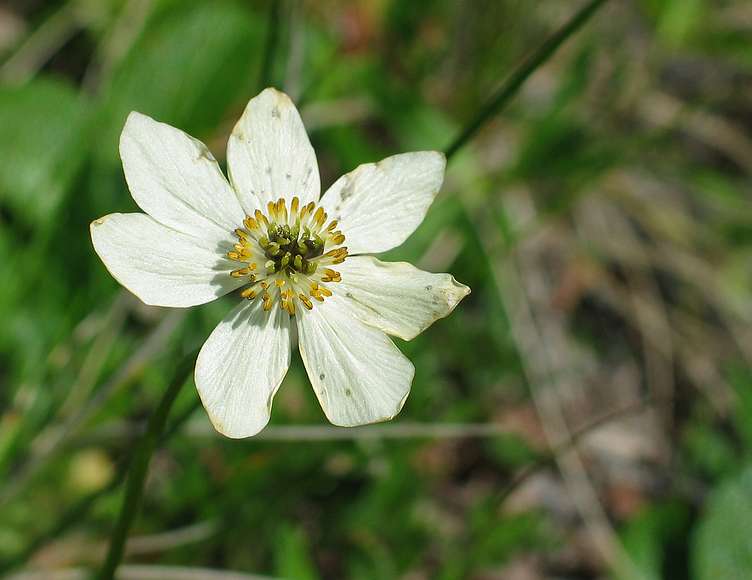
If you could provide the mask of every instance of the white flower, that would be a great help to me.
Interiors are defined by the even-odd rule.
[[[321,198],[317,161],[298,112],[287,95],[269,88],[250,101],[230,137],[227,152],[229,184],[206,146],[179,130],[138,113],[130,113],[121,136],[120,151],[128,187],[143,213],[110,214],[91,223],[93,246],[113,277],[149,305],[185,307],[206,303],[239,288],[244,299],[214,330],[202,348],[196,362],[195,383],[215,429],[232,438],[256,435],[269,421],[272,400],[287,371],[291,355],[290,326],[297,324],[300,352],[314,390],[328,419],[336,425],[352,426],[391,419],[401,410],[413,380],[414,368],[386,334],[410,340],[439,318],[445,317],[470,290],[447,274],[431,274],[404,263],[386,263],[366,254],[386,251],[402,243],[419,225],[442,184],[446,158],[439,152],[415,152],[392,156],[376,164],[365,164],[337,180]]]

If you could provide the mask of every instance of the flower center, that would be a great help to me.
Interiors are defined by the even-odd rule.
[[[246,216],[243,222],[244,227],[235,229],[233,233],[239,239],[233,250],[227,253],[227,257],[234,261],[241,262],[243,266],[229,273],[233,278],[247,278],[248,284],[241,292],[242,297],[252,300],[261,295],[265,311],[271,310],[275,300],[279,300],[284,309],[293,317],[298,301],[309,310],[313,308],[314,301],[322,302],[332,294],[325,284],[341,282],[341,275],[329,266],[343,263],[348,254],[347,248],[342,246],[346,237],[337,229],[337,220],[331,220],[326,227],[327,213],[313,202],[300,207],[299,197],[293,197],[289,210],[283,198],[267,204],[267,213],[256,210],[254,216]]]

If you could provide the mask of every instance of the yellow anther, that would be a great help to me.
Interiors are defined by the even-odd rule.
[[[233,260],[240,261],[240,257],[241,257],[239,253],[234,251],[231,251],[227,253],[227,257]]]
[[[345,239],[345,236],[340,233],[333,236],[332,241],[333,243],[338,245],[344,243]]]
[[[338,282],[341,281],[341,274],[333,269],[327,268],[324,271],[325,277],[329,279],[328,281]]]
[[[319,289],[319,292],[325,296],[328,297],[332,296],[332,292],[325,287],[323,286],[322,285]]]
[[[324,255],[332,260],[332,264],[338,264],[344,262],[344,261],[348,254],[346,247],[342,247],[331,250]]]
[[[239,244],[235,246],[235,253],[237,253],[241,258],[246,257],[250,257],[251,253],[250,249],[247,247]]]
[[[259,224],[263,224],[264,226],[268,228],[269,224],[269,222],[267,218],[261,211],[257,209],[254,214],[256,219],[257,220]]]
[[[279,278],[275,280],[275,282],[276,286],[281,288],[281,287],[285,285],[285,280]]]
[[[245,289],[241,292],[241,297],[245,298],[249,300],[253,300],[257,295],[257,294],[253,288],[250,287]]]
[[[263,309],[266,311],[270,311],[272,307],[273,303],[273,301],[271,295],[266,291],[265,290],[262,296],[263,300]]]
[[[310,310],[314,307],[311,301],[306,295],[301,293],[298,297],[307,309]]]
[[[314,222],[320,227],[322,226],[326,218],[326,213],[322,207],[318,207],[313,217]]]
[[[328,225],[326,229],[326,231],[330,231],[329,232],[333,231],[336,227],[338,223],[338,220],[332,220]]]
[[[294,196],[291,202],[291,205],[290,210],[293,217],[297,215],[299,207],[299,198],[296,196]]]

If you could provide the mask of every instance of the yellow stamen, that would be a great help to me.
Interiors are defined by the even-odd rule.
[[[324,271],[325,277],[329,280],[321,280],[325,281],[340,282],[341,280],[341,274],[333,269],[327,268]]]
[[[269,225],[269,222],[265,215],[259,210],[257,210],[259,209],[255,210],[255,217],[259,224],[263,224],[267,229]]]
[[[322,207],[318,207],[313,217],[314,223],[316,223],[318,227],[322,226],[326,218],[326,213]]]
[[[305,295],[301,293],[298,297],[303,303],[305,307],[309,310],[313,309],[313,305],[310,299]]]
[[[241,293],[241,297],[245,298],[249,300],[254,300],[257,295],[254,289],[249,287],[249,288],[244,289]]]
[[[232,231],[237,241],[226,255],[230,259],[240,263],[238,267],[228,272],[232,278],[239,279],[247,285],[240,292],[242,297],[250,300],[262,298],[264,310],[270,311],[278,299],[280,307],[292,317],[296,312],[298,299],[304,309],[312,310],[314,302],[322,302],[334,293],[323,284],[342,282],[342,274],[329,266],[344,262],[348,255],[348,249],[342,245],[345,241],[345,234],[338,229],[338,219],[328,220],[326,211],[314,202],[303,204],[296,195],[289,202],[281,197],[266,203],[264,208],[244,217],[242,226]]]

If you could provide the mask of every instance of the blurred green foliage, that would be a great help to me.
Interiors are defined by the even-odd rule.
[[[494,423],[509,431],[500,437],[404,437],[276,441],[274,427],[326,423],[296,358],[275,402],[269,437],[239,442],[214,437],[200,408],[154,458],[142,512],[133,533],[139,537],[209,523],[195,540],[129,554],[126,561],[238,570],[290,578],[506,578],[521,569],[531,578],[752,579],[749,457],[752,450],[752,374],[749,363],[752,143],[752,11],[745,0],[644,0],[634,4],[615,1],[528,83],[513,104],[453,160],[441,195],[414,236],[386,258],[411,261],[427,269],[451,272],[474,291],[458,310],[409,343],[398,342],[418,370],[403,414],[391,424]],[[181,353],[200,343],[233,304],[229,297],[188,313],[146,308],[113,281],[91,249],[87,224],[104,213],[135,210],[119,166],[117,139],[128,111],[139,110],[202,138],[221,161],[229,129],[257,90],[269,20],[269,2],[174,0],[51,1],[11,2],[0,18],[22,24],[0,48],[0,264],[0,564],[60,567],[95,564],[120,506],[120,493],[102,494],[82,517],[28,563],[17,560],[34,539],[46,535],[69,506],[106,485],[131,446],[138,426],[158,400]],[[403,151],[444,148],[516,63],[576,9],[572,2],[476,1],[284,1],[270,80],[299,101],[319,159],[324,188],[357,165]],[[628,375],[632,395],[663,396],[653,373],[655,363],[671,375],[669,416],[655,403],[660,442],[636,426],[606,453],[585,462],[611,528],[634,567],[626,572],[600,559],[562,476],[546,462],[504,503],[497,496],[517,471],[544,458],[548,447],[529,370],[532,358],[520,342],[505,285],[510,260],[518,260],[524,278],[529,240],[549,240],[545,272],[557,321],[586,363],[564,365],[585,389],[574,426],[623,401],[616,378]],[[639,311],[619,306],[631,302],[667,314],[673,350],[668,356],[653,341],[660,326],[641,326]],[[668,451],[663,456],[620,456],[635,434]],[[605,203],[605,234],[589,236],[588,215]],[[173,416],[196,405],[195,389],[184,388]],[[622,222],[635,233],[636,254],[617,233]]]
[[[749,541],[752,530],[752,471],[747,467],[741,474],[721,483],[708,498],[705,515],[693,538],[693,561],[698,579],[707,580],[715,578],[744,579],[748,577],[752,566],[752,546]]]

